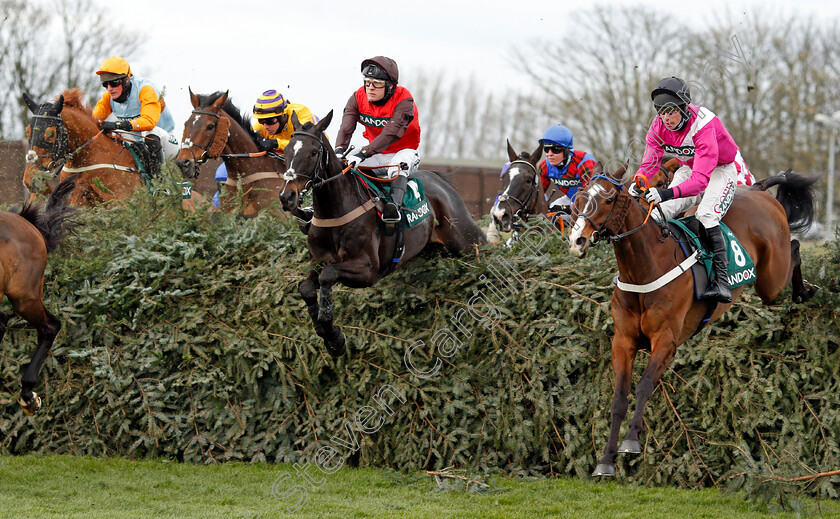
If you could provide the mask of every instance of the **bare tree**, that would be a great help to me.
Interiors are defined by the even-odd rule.
[[[573,12],[559,37],[546,41],[534,41],[524,48],[514,49],[512,63],[530,78],[539,92],[530,102],[531,110],[546,113],[554,123],[569,126],[575,136],[575,147],[592,153],[611,168],[625,161],[638,162],[644,147],[644,136],[653,114],[649,97],[651,86],[668,70],[672,70],[683,52],[683,42],[690,29],[679,21],[646,7],[624,7],[602,6],[589,10]]]
[[[106,10],[93,4],[92,0],[59,0],[52,2],[37,0],[0,0],[0,100],[1,115],[0,120],[0,138],[21,138],[28,118],[28,113],[22,101],[22,93],[26,92],[36,99],[43,100],[68,88],[78,87],[97,94],[98,82],[94,73],[98,64],[110,55],[121,55],[130,60],[139,47],[140,38],[137,34],[115,25],[109,20]]]

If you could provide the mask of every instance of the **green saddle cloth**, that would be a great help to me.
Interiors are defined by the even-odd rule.
[[[431,213],[429,204],[425,195],[425,191],[423,186],[419,179],[415,178],[409,178],[406,185],[406,190],[401,209],[403,223],[408,228],[415,226],[427,218]],[[353,172],[360,180],[385,201],[388,202],[392,201],[390,194],[391,184],[386,182],[380,183],[375,182],[358,173],[354,170]]]
[[[730,288],[735,288],[755,281],[756,277],[754,262],[733,233],[722,221],[720,226],[727,248],[727,273],[729,280]],[[712,268],[712,260],[713,254],[706,250],[696,233],[689,228],[690,223],[695,219],[694,215],[682,218],[667,220],[680,227],[694,244],[694,246],[705,253],[698,256],[698,260],[702,261],[710,280],[714,278]]]

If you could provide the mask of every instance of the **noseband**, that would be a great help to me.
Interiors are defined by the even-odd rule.
[[[521,218],[526,221],[530,210],[529,206],[537,193],[537,184],[538,180],[536,167],[528,161],[522,160],[515,160],[511,162],[507,172],[509,174],[511,168],[516,164],[526,164],[534,173],[535,177],[530,190],[524,202],[509,194],[510,184],[508,184],[508,188],[499,196],[498,203],[506,203],[510,212],[512,217]],[[519,204],[519,209],[514,213],[510,199]]]
[[[292,168],[294,172],[290,174],[287,170],[283,177],[288,181],[292,181],[297,177],[307,178],[307,182],[302,193],[306,192],[310,189],[315,189],[320,187],[338,177],[327,178],[320,173],[325,173],[329,164],[329,156],[321,136],[305,131],[301,130],[292,132],[291,137],[300,136],[305,136],[313,139],[317,141],[319,146],[317,163],[315,169],[308,175],[298,173]]]

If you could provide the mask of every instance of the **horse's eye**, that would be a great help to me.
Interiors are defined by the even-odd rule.
[[[44,133],[44,137],[47,142],[54,142],[56,138],[56,131],[54,127],[50,127],[46,129]]]
[[[310,157],[316,157],[318,153],[318,150],[312,150],[310,153]]]
[[[213,123],[209,124],[208,124],[207,128],[208,130],[212,130],[214,129],[216,125]]]
[[[616,197],[612,197],[614,198],[607,199],[605,202],[606,205],[610,205],[614,202]]]
[[[529,185],[533,183],[533,180],[529,179],[527,179],[526,181],[526,185],[527,184]]]

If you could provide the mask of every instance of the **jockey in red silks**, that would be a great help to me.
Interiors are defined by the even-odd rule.
[[[574,150],[573,134],[567,127],[557,124],[547,129],[540,140],[543,146],[546,157],[538,166],[544,193],[549,196],[548,189],[553,183],[561,196],[550,203],[549,211],[555,211],[560,210],[571,205],[579,188],[586,186],[597,161],[589,152]]]
[[[650,95],[658,115],[653,121],[647,134],[645,154],[636,175],[642,175],[649,179],[659,170],[660,160],[665,152],[672,154],[683,164],[674,174],[673,180],[667,189],[650,188],[644,195],[648,202],[659,204],[666,218],[671,218],[697,205],[696,217],[705,230],[713,254],[714,281],[701,297],[724,303],[732,302],[727,273],[726,245],[719,224],[732,202],[738,181],[739,167],[747,171],[735,142],[718,117],[709,110],[691,103],[689,88],[682,79],[671,77],[662,79]],[[633,183],[629,191],[635,196],[642,196],[638,188]]]

